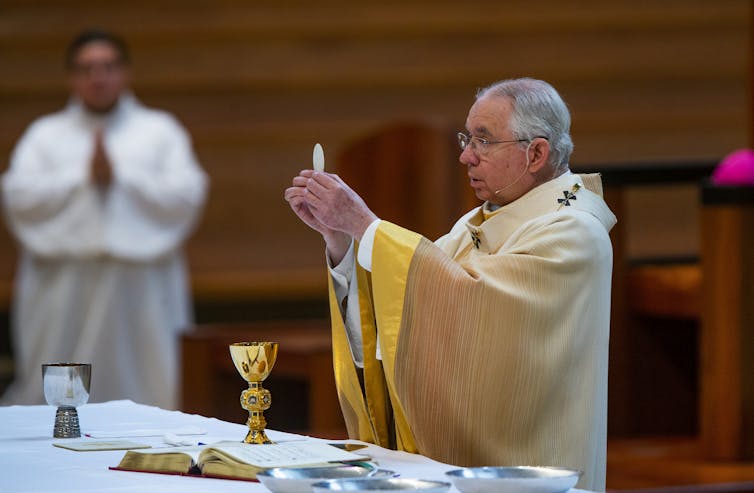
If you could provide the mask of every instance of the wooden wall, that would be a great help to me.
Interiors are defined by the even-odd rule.
[[[414,120],[461,128],[477,88],[502,78],[527,75],[548,80],[560,90],[573,112],[574,163],[583,165],[655,159],[718,158],[747,144],[750,124],[748,84],[750,6],[748,0],[584,1],[426,0],[379,1],[261,2],[246,0],[210,0],[99,2],[88,0],[0,0],[0,169],[4,169],[15,141],[33,117],[61,108],[66,98],[61,58],[65,44],[82,27],[99,26],[118,31],[131,43],[135,93],[148,104],[174,112],[190,130],[199,156],[213,183],[203,221],[188,245],[193,279],[199,300],[320,299],[324,286],[322,241],[296,220],[281,197],[293,174],[310,165],[312,144],[322,142],[330,165],[343,146],[387,121]],[[686,207],[697,199],[689,190],[672,192],[663,199],[653,194],[635,196],[629,232],[631,246],[637,254],[694,251],[696,217]],[[15,260],[13,241],[4,233],[0,240],[0,304],[6,303]],[[673,227],[651,225],[657,209],[670,215]]]

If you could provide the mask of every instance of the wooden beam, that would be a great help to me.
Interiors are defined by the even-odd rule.
[[[754,187],[722,187],[706,186],[703,192],[702,229],[701,249],[703,281],[703,300],[701,342],[701,391],[700,418],[701,437],[708,457],[718,459],[754,459],[754,342],[754,227]]]

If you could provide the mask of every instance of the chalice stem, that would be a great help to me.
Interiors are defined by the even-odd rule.
[[[54,438],[78,438],[81,436],[78,416],[76,408],[71,406],[60,406],[57,408],[53,435]]]
[[[256,444],[265,444],[274,443],[266,436],[265,429],[267,424],[262,412],[271,406],[271,396],[270,392],[262,387],[261,382],[249,382],[249,388],[243,391],[241,395],[241,403],[243,408],[249,411],[249,416],[247,423],[249,430],[244,440],[245,443]]]

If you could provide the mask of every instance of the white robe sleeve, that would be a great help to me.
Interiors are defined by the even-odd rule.
[[[193,153],[189,136],[181,126],[169,115],[152,111],[149,118],[142,118],[116,133],[105,142],[113,165],[115,178],[106,205],[105,227],[106,247],[110,255],[133,260],[149,260],[171,252],[180,246],[193,227],[205,198],[207,177],[201,170]]]
[[[47,257],[69,256],[74,257],[96,255],[102,251],[102,207],[95,190],[88,182],[89,163],[93,146],[93,138],[65,123],[66,117],[59,114],[38,120],[24,134],[13,152],[8,172],[3,176],[2,185],[4,206],[10,226],[23,247],[34,254]]]
[[[207,180],[194,155],[189,136],[173,117],[163,112],[147,109],[132,101],[125,101],[105,128],[104,146],[112,167],[113,181],[103,195],[89,179],[94,142],[94,126],[73,109],[43,118],[31,126],[14,151],[9,172],[3,178],[4,201],[11,227],[25,249],[36,255],[50,258],[107,256],[134,261],[150,261],[174,252],[183,242],[193,227],[205,198]]]
[[[332,267],[328,261],[329,270],[333,280],[333,286],[343,318],[354,363],[360,368],[364,367],[363,352],[363,341],[361,331],[361,319],[356,270],[354,266],[354,243],[352,242],[345,256],[338,266]],[[375,234],[381,219],[375,219],[368,227],[362,236],[356,260],[366,270],[371,272],[371,258]],[[381,361],[381,349],[378,337],[376,347],[376,358]]]
[[[363,342],[361,330],[360,308],[358,290],[357,271],[355,267],[354,243],[352,242],[344,257],[338,265],[332,267],[329,256],[327,256],[328,269],[333,281],[333,287],[344,323],[353,361],[360,368],[364,367],[363,348]]]
[[[363,234],[359,244],[359,250],[357,258],[360,265],[367,271],[371,272],[372,255],[375,233],[380,223],[380,219],[376,219],[372,221]]]

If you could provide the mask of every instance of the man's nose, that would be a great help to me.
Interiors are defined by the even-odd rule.
[[[467,145],[462,151],[459,157],[459,162],[467,166],[474,166],[478,164],[478,156],[473,151],[471,145]]]

